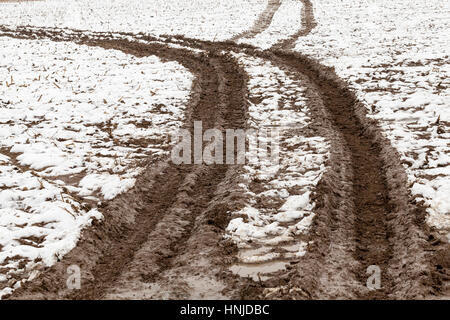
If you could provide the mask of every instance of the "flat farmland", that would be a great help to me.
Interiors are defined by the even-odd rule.
[[[450,3],[436,0],[261,0],[231,1],[48,0],[42,1],[0,1],[0,299],[445,299],[450,297],[450,56]]]

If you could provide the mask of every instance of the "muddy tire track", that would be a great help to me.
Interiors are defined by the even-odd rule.
[[[319,183],[314,198],[318,205],[307,254],[295,270],[280,275],[280,282],[274,281],[260,285],[255,283],[253,289],[247,292],[249,298],[264,298],[264,289],[278,287],[282,289],[269,292],[271,298],[296,298],[397,299],[412,299],[433,298],[448,294],[448,276],[450,268],[450,255],[449,244],[425,223],[426,208],[415,202],[408,188],[407,175],[401,164],[400,156],[375,121],[367,118],[365,108],[345,82],[338,77],[333,68],[325,67],[315,60],[301,54],[274,50],[262,52],[247,45],[231,45],[227,43],[214,43],[182,38],[190,46],[206,49],[212,45],[264,58],[280,66],[296,70],[300,78],[306,76],[309,82],[309,89],[316,98],[310,97],[309,106],[316,104],[314,118],[321,134],[328,137],[332,144],[331,160],[327,172]],[[366,282],[370,275],[366,269],[373,264],[381,270],[381,289],[373,291],[368,289]],[[319,119],[325,115],[325,123]]]
[[[43,271],[36,281],[26,284],[14,293],[14,298],[96,299],[104,297],[107,288],[113,288],[115,282],[123,272],[130,270],[135,258],[140,259],[139,251],[146,243],[151,248],[144,253],[144,268],[136,270],[136,277],[147,281],[160,271],[169,268],[174,257],[181,252],[184,245],[193,233],[197,241],[206,243],[219,242],[218,236],[228,223],[225,204],[210,203],[215,195],[217,187],[231,168],[226,165],[174,165],[169,160],[150,167],[137,181],[135,188],[111,201],[103,208],[104,220],[94,221],[93,227],[83,231],[82,238],[76,248],[66,255],[62,261]],[[69,40],[88,45],[120,50],[138,56],[155,54],[164,59],[176,60],[193,72],[196,76],[185,127],[193,134],[193,121],[202,121],[203,129],[214,128],[242,128],[245,122],[246,106],[245,96],[246,92],[245,75],[235,64],[231,58],[212,49],[206,54],[195,54],[186,49],[174,49],[162,44],[145,44],[123,40],[103,40],[75,37]],[[82,290],[72,292],[65,289],[66,269],[73,264],[80,266],[82,273]],[[26,39],[45,38],[61,41],[60,37],[49,30],[37,32],[22,32],[15,37]],[[193,232],[194,227],[208,230],[211,239],[204,239],[205,232]],[[216,247],[213,253],[220,257],[224,255],[220,247]],[[207,272],[214,271],[208,265]],[[210,278],[215,279],[215,273]]]
[[[269,0],[267,6],[263,12],[259,16],[255,22],[251,29],[245,31],[231,38],[230,41],[237,41],[243,38],[251,38],[262,32],[269,27],[272,21],[274,15],[280,6],[281,4],[281,0]]]
[[[295,43],[298,38],[306,36],[317,26],[314,16],[314,10],[312,4],[310,0],[301,0],[302,4],[301,22],[302,26],[297,32],[288,38],[280,41],[274,45],[271,49],[280,50],[291,50],[295,47]]]
[[[369,120],[366,115],[366,108],[343,80],[339,78],[333,69],[322,66],[320,62],[300,54],[291,55],[283,53],[282,56],[291,60],[290,65],[295,67],[315,84],[333,124],[337,135],[344,144],[339,148],[335,138],[329,139],[337,148],[332,147],[332,159],[330,168],[319,184],[316,193],[317,201],[327,210],[318,215],[312,231],[329,235],[330,256],[344,254],[339,264],[339,257],[329,268],[316,264],[325,247],[317,248],[315,260],[311,265],[323,270],[325,285],[320,289],[320,281],[312,280],[317,292],[323,292],[315,298],[336,297],[367,299],[432,299],[450,296],[450,244],[426,223],[426,209],[422,203],[417,203],[408,188],[408,180],[406,172],[400,161],[400,156],[374,120]],[[310,0],[301,0],[303,4],[302,15],[302,28],[293,36],[274,45],[271,50],[292,50],[298,38],[309,34],[317,25],[314,16],[314,9]],[[381,290],[368,290],[366,283],[368,276],[367,267],[374,265],[381,269]],[[348,258],[351,252],[353,256],[353,261],[342,263],[343,259]],[[351,238],[348,229],[351,220],[353,224],[353,234]],[[348,210],[346,216],[341,215],[343,207]],[[350,151],[351,158],[343,155]],[[341,270],[351,270],[352,275]],[[335,150],[345,150],[348,152],[341,153]],[[336,164],[340,164],[342,168],[335,168]],[[348,203],[349,194],[353,202]],[[348,188],[351,180],[352,189]]]
[[[226,254],[210,244],[220,243],[223,232],[228,223],[227,212],[230,206],[223,198],[217,195],[218,187],[230,172],[236,170],[241,166],[219,165],[196,165],[188,175],[176,194],[175,204],[164,216],[149,235],[147,241],[137,253],[118,281],[108,288],[106,298],[110,299],[125,298],[165,298],[174,299],[225,298],[221,291],[226,287],[215,277],[220,273],[223,262],[217,261],[219,257],[225,258]],[[218,101],[207,100],[208,104],[200,110],[213,122],[208,128],[236,129],[245,127],[246,101],[246,84],[245,75],[230,57],[209,53],[209,61],[217,78],[217,87],[213,90],[208,90],[207,94],[217,94]],[[216,107],[215,114],[210,113]],[[209,114],[205,113],[205,109],[209,109]]]
[[[248,54],[262,57],[280,65],[288,66],[309,79],[309,89],[319,96],[318,108],[313,108],[316,124],[323,129],[322,136],[328,137],[332,144],[331,161],[328,171],[318,185],[315,198],[318,203],[317,214],[312,231],[317,234],[311,237],[313,245],[301,266],[303,271],[296,277],[302,281],[281,281],[278,285],[297,290],[301,298],[348,298],[379,299],[394,298],[398,299],[431,297],[449,294],[450,250],[449,243],[425,223],[426,208],[415,202],[408,188],[407,175],[401,164],[399,154],[384,135],[376,122],[367,118],[365,108],[345,82],[339,78],[332,68],[323,67],[318,61],[302,55],[285,53],[293,48],[297,39],[308,34],[316,26],[312,3],[308,0],[303,0],[302,28],[290,38],[279,42],[270,49],[271,53],[263,53],[247,45],[233,45],[234,50],[243,50]],[[366,286],[367,266],[375,265],[381,269],[381,290],[370,291]],[[213,45],[208,41],[199,42],[179,37],[194,47],[204,48]],[[321,114],[328,114],[328,123],[318,120]],[[317,99],[310,96],[309,105],[317,105]],[[285,291],[280,297],[292,298],[292,294]],[[231,47],[229,43],[222,43],[223,48]],[[320,276],[316,276],[317,270],[322,270]]]
[[[321,114],[313,107],[315,123],[323,129],[328,128],[329,132],[322,132],[332,143],[331,159],[328,170],[317,187],[315,200],[318,204],[316,219],[311,229],[313,233],[310,240],[313,244],[298,269],[291,274],[295,280],[290,280],[287,285],[290,294],[282,293],[280,297],[292,299],[292,290],[303,298],[398,299],[413,299],[438,296],[445,291],[445,282],[449,269],[449,245],[442,240],[431,242],[438,236],[428,226],[425,221],[426,212],[424,207],[414,201],[407,187],[407,178],[398,153],[382,133],[376,122],[366,118],[365,108],[345,82],[336,75],[333,69],[324,67],[320,63],[302,55],[279,51],[274,53],[273,61],[294,69],[309,79],[308,87],[320,97],[319,101],[309,98],[309,106],[322,105],[322,115],[327,114],[325,122],[319,118]],[[369,290],[365,284],[368,278],[367,267],[375,264],[381,271],[381,290]]]
[[[280,274],[278,279],[259,282],[234,278],[226,271],[237,249],[221,240],[229,218],[226,213],[233,207],[240,207],[239,198],[225,191],[236,183],[235,177],[239,169],[219,166],[179,167],[164,162],[149,168],[132,191],[115,199],[104,208],[105,219],[84,232],[80,244],[59,263],[47,270],[35,281],[16,291],[12,298],[129,298],[134,290],[143,298],[199,298],[210,297],[306,299],[340,298],[351,299],[387,299],[432,298],[447,294],[450,265],[449,244],[425,224],[426,208],[415,202],[408,189],[407,177],[396,150],[384,136],[376,122],[367,118],[365,108],[345,82],[338,77],[334,70],[309,57],[286,51],[293,48],[297,38],[308,34],[315,25],[311,2],[305,0],[301,29],[292,37],[277,44],[271,50],[263,52],[248,45],[237,45],[231,42],[213,42],[190,39],[179,36],[167,37],[166,42],[183,46],[187,49],[169,49],[165,44],[145,45],[132,42],[94,42],[86,38],[84,42],[133,52],[138,55],[153,52],[184,64],[198,76],[190,106],[192,111],[187,123],[200,119],[210,127],[244,127],[246,96],[245,89],[246,75],[232,60],[221,54],[220,50],[241,52],[268,60],[275,65],[292,70],[307,87],[308,104],[312,112],[316,132],[331,141],[329,168],[317,186],[313,199],[316,203],[316,215],[309,236],[308,252],[294,267]],[[89,270],[83,279],[87,286],[77,293],[64,292],[67,265],[78,264]],[[381,290],[371,291],[366,287],[367,269],[371,264],[381,268]],[[187,48],[203,49],[208,55],[193,55]],[[192,262],[192,255],[202,257],[200,265]],[[194,283],[200,283],[209,290],[200,290]],[[123,282],[130,275],[131,282]],[[271,23],[263,19],[266,27]]]
[[[391,249],[387,240],[389,236],[386,224],[386,217],[390,209],[387,199],[387,192],[379,149],[368,135],[364,134],[363,126],[359,122],[353,111],[354,98],[350,92],[341,89],[331,81],[321,79],[321,75],[311,71],[311,62],[294,55],[278,54],[288,66],[307,76],[320,99],[321,104],[328,116],[331,125],[329,135],[334,132],[336,138],[332,138],[332,161],[328,172],[319,184],[316,193],[318,217],[312,232],[323,232],[321,239],[311,240],[315,243],[324,240],[322,236],[326,234],[327,245],[319,249],[324,244],[318,244],[317,249],[326,254],[323,258],[313,255],[313,265],[319,261],[324,261],[320,268],[322,273],[315,285],[315,293],[311,297],[346,298],[385,298],[384,291],[375,291],[377,296],[371,296],[365,287],[367,277],[366,268],[370,265],[376,265],[385,271],[391,254]],[[391,279],[383,273],[383,289],[388,293],[391,286]]]

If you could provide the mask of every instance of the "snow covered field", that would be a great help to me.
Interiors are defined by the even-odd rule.
[[[267,4],[267,0],[228,0],[224,1],[204,0],[177,1],[157,0],[148,1],[136,0],[75,0],[71,1],[59,0],[12,3],[0,3],[0,19],[3,25],[14,26],[29,26],[68,28],[104,32],[119,32],[144,33],[157,36],[163,34],[181,34],[186,36],[210,40],[225,40],[251,27],[254,20]]]
[[[450,29],[450,2],[434,0],[429,1],[413,0],[369,0],[365,1],[353,0],[342,1],[330,0],[313,0],[315,18],[318,24],[309,35],[298,39],[295,50],[319,59],[324,64],[334,67],[339,76],[347,80],[358,96],[366,105],[370,117],[378,120],[386,135],[401,154],[404,166],[407,170],[412,193],[428,205],[429,224],[446,231],[450,240],[450,203],[447,198],[450,193],[450,58],[449,54],[450,40],[448,33]]]
[[[286,0],[281,2],[281,5],[275,13],[271,22],[267,29],[253,37],[240,39],[237,43],[244,43],[260,47],[263,49],[268,49],[279,41],[287,38],[297,32],[301,27],[301,13],[303,5],[300,1],[294,0]]]
[[[19,286],[24,279],[34,277],[41,266],[53,264],[76,245],[82,229],[103,216],[96,204],[110,200],[133,186],[144,165],[155,162],[168,154],[172,145],[169,139],[183,124],[194,77],[186,68],[173,61],[163,61],[155,56],[138,58],[119,51],[46,40],[21,40],[4,37],[0,35],[0,298]],[[450,157],[450,2],[437,0],[311,0],[317,25],[310,33],[297,39],[294,50],[307,55],[334,69],[347,82],[367,108],[368,117],[377,120],[386,136],[399,152],[408,175],[410,192],[428,208],[428,223],[450,239]],[[276,259],[281,270],[285,261],[303,256],[307,247],[304,236],[309,230],[314,217],[314,204],[310,197],[326,169],[329,145],[323,137],[307,135],[304,130],[311,122],[304,85],[289,71],[262,59],[236,52],[232,54],[248,74],[248,125],[256,129],[277,127],[280,131],[280,163],[246,164],[239,186],[246,199],[245,208],[232,214],[225,237],[233,240],[239,247],[239,267],[245,272],[245,264],[263,264]],[[225,1],[203,0],[184,1],[96,0],[5,2],[0,1],[0,25],[13,29],[22,26],[77,29],[89,32],[114,32],[141,33],[154,36],[177,35],[218,42],[235,38],[239,44],[249,44],[264,50],[298,33],[302,26],[302,2],[298,0],[282,0],[269,24],[260,32],[239,38],[240,34],[253,27],[262,11],[267,10],[268,0]],[[180,47],[189,43],[178,39]]]
[[[231,214],[237,217],[231,220],[227,228],[228,236],[236,242],[241,250],[239,256],[241,263],[260,263],[278,259],[298,258],[304,254],[307,243],[297,239],[308,232],[314,215],[314,205],[311,201],[310,196],[325,169],[325,162],[328,156],[328,146],[323,137],[307,136],[305,129],[311,121],[302,83],[290,76],[289,72],[281,69],[262,59],[249,57],[244,54],[240,54],[235,57],[243,64],[250,78],[248,86],[250,103],[249,110],[249,128],[260,129],[266,128],[272,142],[279,139],[279,163],[268,160],[262,163],[245,165],[241,186],[247,197],[247,205],[239,211]],[[274,129],[278,130],[278,138],[273,138]],[[246,269],[242,265],[235,269]],[[278,266],[283,269],[283,263]]]
[[[75,246],[81,230],[94,217],[99,219],[103,215],[96,209],[91,209],[98,201],[109,200],[132,187],[144,164],[167,154],[170,149],[168,137],[182,125],[184,110],[190,93],[193,77],[185,68],[175,62],[162,62],[155,56],[139,58],[114,50],[108,50],[69,43],[59,43],[43,40],[23,40],[0,38],[0,109],[0,256],[1,283],[14,283],[13,274],[42,263],[50,265]],[[7,293],[8,288],[0,292]]]

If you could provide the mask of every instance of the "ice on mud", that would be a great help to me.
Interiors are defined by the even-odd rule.
[[[3,25],[14,26],[27,26],[67,28],[100,32],[119,32],[144,33],[158,36],[167,34],[171,35],[179,34],[194,38],[199,38],[207,40],[226,40],[239,33],[250,28],[259,15],[267,5],[268,0],[229,0],[225,1],[205,0],[192,0],[188,1],[170,0],[154,0],[150,1],[134,0],[73,0],[68,2],[63,0],[48,0],[44,1],[29,1],[0,3],[0,19]]]
[[[379,0],[370,2],[355,0],[338,1],[330,0],[312,0],[317,26],[306,36],[297,39],[295,50],[319,60],[324,64],[334,68],[339,77],[346,81],[366,107],[369,117],[377,120],[383,130],[385,135],[399,152],[408,176],[412,194],[427,204],[428,223],[439,229],[450,238],[450,214],[448,197],[450,186],[450,134],[449,130],[450,116],[450,68],[448,50],[450,43],[448,32],[450,28],[450,2],[437,0],[426,1],[416,0]]]
[[[244,166],[242,177],[245,183],[239,184],[247,198],[246,206],[235,212],[231,212],[232,218],[227,228],[227,237],[233,240],[240,249],[240,263],[235,270],[247,269],[257,271],[257,267],[246,267],[241,264],[248,263],[267,263],[275,259],[289,259],[301,257],[304,253],[306,244],[296,237],[308,232],[314,216],[314,205],[310,197],[325,168],[325,162],[328,157],[328,145],[323,137],[313,136],[305,137],[302,131],[312,121],[308,116],[308,108],[306,104],[305,89],[302,84],[287,72],[262,59],[247,56],[243,54],[234,55],[244,67],[249,76],[248,87],[250,100],[259,100],[257,105],[250,102],[248,124],[256,128],[273,127],[280,129],[280,163],[265,162],[255,165],[250,163]],[[255,189],[250,186],[255,182],[261,186]],[[283,267],[284,263],[276,264]],[[261,265],[259,270],[265,270]],[[292,252],[288,250],[294,248]]]
[[[277,11],[276,11],[268,28],[251,38],[243,38],[238,41],[238,43],[244,43],[256,46],[267,50],[279,41],[287,38],[297,32],[302,26],[302,10],[303,6],[301,1],[291,0],[283,0],[281,4]]]
[[[0,283],[0,297],[29,277],[38,266],[52,264],[76,245],[82,229],[90,224],[93,219],[102,219],[102,214],[94,207],[99,200],[109,200],[131,188],[142,169],[141,160],[156,159],[168,155],[172,143],[168,137],[179,129],[184,120],[184,113],[194,77],[187,69],[175,62],[163,62],[156,56],[137,58],[119,51],[45,40],[21,40],[2,37],[0,41],[0,183],[0,264],[4,275]]]

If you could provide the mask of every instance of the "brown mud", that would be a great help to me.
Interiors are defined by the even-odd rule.
[[[107,292],[117,291],[114,287],[115,281],[126,271],[128,281],[131,277],[130,270],[137,270],[132,276],[135,282],[151,283],[164,270],[169,268],[173,257],[184,251],[190,240],[202,244],[219,243],[224,229],[228,222],[226,213],[228,205],[213,199],[219,183],[225,179],[227,173],[237,169],[233,166],[223,165],[175,165],[168,160],[150,167],[138,180],[135,188],[110,202],[102,209],[104,220],[95,222],[93,227],[83,232],[82,238],[77,247],[64,257],[63,261],[43,273],[37,282],[37,290],[19,290],[24,292],[24,298],[30,294],[36,297],[75,299],[97,299],[105,296]],[[246,76],[229,56],[209,50],[208,54],[195,54],[187,50],[169,48],[160,44],[147,45],[121,40],[94,40],[82,39],[78,43],[112,49],[121,50],[127,53],[140,56],[155,54],[164,59],[176,60],[190,70],[196,77],[191,97],[186,125],[193,137],[193,121],[202,121],[203,129],[216,128],[241,128],[245,125],[246,113]],[[71,292],[64,289],[65,270],[72,264],[77,264],[83,270],[82,289]],[[205,276],[216,270],[216,266],[205,266]],[[215,256],[219,257],[223,255],[220,246],[214,248]],[[137,294],[132,283],[127,298]],[[36,34],[21,33],[20,38],[35,37]],[[193,255],[188,263],[197,260],[198,256]],[[126,288],[119,281],[118,285],[122,291]],[[191,266],[191,273],[198,270]],[[215,280],[215,273],[208,277]],[[181,291],[174,290],[174,294],[180,294]],[[52,32],[47,32],[45,36],[51,36]],[[54,40],[61,40],[55,35]]]
[[[298,38],[306,36],[315,28],[317,24],[314,17],[314,13],[312,4],[310,0],[300,0],[302,3],[302,15],[301,22],[302,26],[298,31],[291,36],[286,39],[281,40],[270,49],[283,50],[288,50],[293,49]]]

